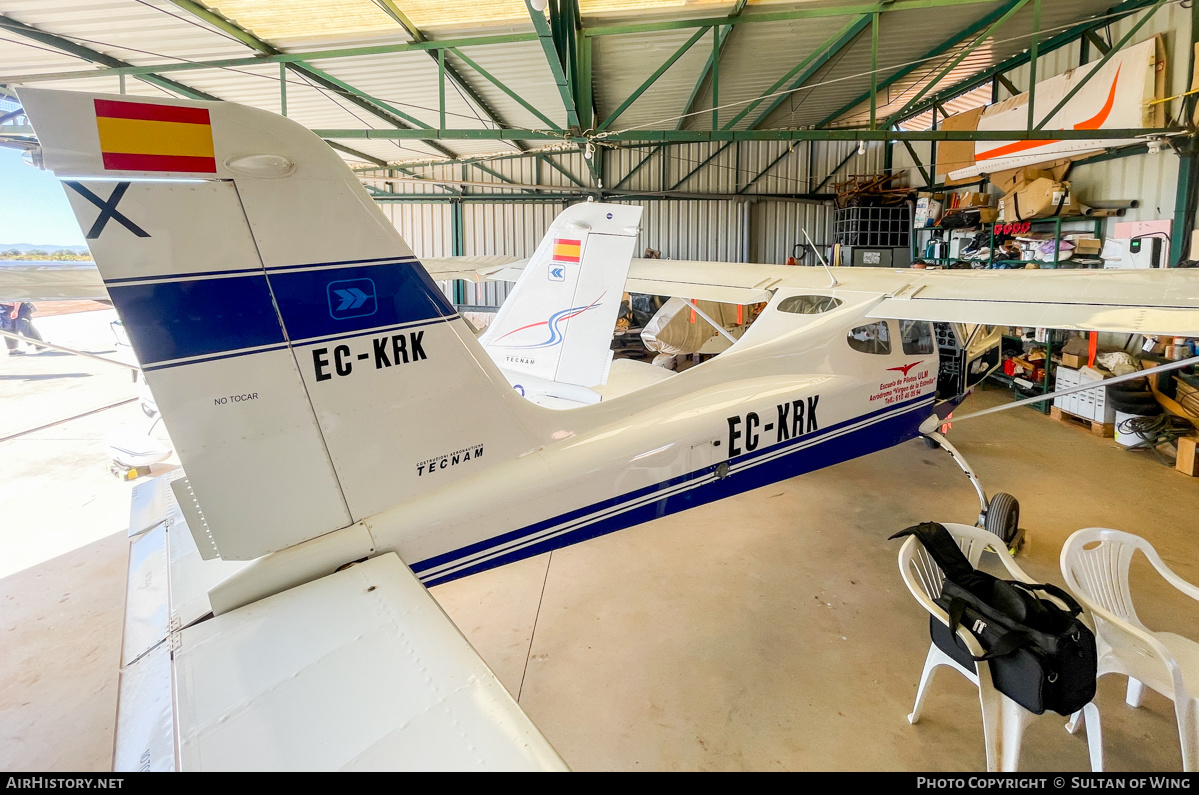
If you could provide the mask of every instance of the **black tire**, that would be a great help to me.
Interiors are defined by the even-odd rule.
[[[1150,392],[1142,395],[1116,395],[1108,394],[1106,403],[1115,410],[1127,414],[1147,416],[1156,416],[1162,414],[1162,408],[1155,398]]]
[[[1152,394],[1148,381],[1144,378],[1140,378],[1106,387],[1107,393],[1110,395],[1114,393],[1129,394]]]
[[[985,519],[984,529],[1000,537],[1006,544],[1010,545],[1016,537],[1018,530],[1020,513],[1019,504],[1015,497],[1006,493],[997,493],[989,501]]]

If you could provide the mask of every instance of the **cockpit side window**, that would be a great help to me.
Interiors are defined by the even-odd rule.
[[[837,297],[822,295],[802,295],[800,296],[793,296],[783,299],[778,306],[778,311],[794,314],[812,315],[824,313],[832,310],[842,305],[843,301]]]
[[[854,328],[848,333],[847,340],[850,347],[856,351],[871,354],[885,355],[891,353],[891,348],[889,328],[886,321],[879,322]]]
[[[926,321],[900,320],[901,341],[904,354],[909,355],[919,354],[924,355],[934,353],[934,339],[932,325]]]

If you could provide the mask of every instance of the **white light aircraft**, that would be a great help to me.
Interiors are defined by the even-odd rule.
[[[961,324],[1003,324],[1199,336],[1199,272],[943,272],[808,268],[630,259],[640,214],[634,207],[593,203],[567,209],[525,267],[511,301],[479,341],[432,281],[472,267],[469,261],[418,261],[342,160],[318,138],[287,118],[233,104],[30,90],[20,92],[48,168],[61,178],[171,434],[187,476],[151,481],[135,490],[127,617],[115,766],[120,769],[562,768],[564,763],[437,606],[424,588],[927,436],[958,456],[937,429],[948,412],[999,359],[984,329],[959,339]],[[741,305],[768,302],[756,320],[716,358],[681,372],[609,359],[612,323],[622,290]],[[1010,503],[991,504],[975,480],[985,525],[1005,534],[1015,528]]]

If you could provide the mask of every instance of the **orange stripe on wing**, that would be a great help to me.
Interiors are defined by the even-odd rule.
[[[1061,142],[1061,138],[1050,140],[1031,140],[1019,141],[996,148],[980,154],[976,157],[977,161],[999,158],[1036,148]],[[1110,87],[1107,99],[1104,105],[1096,115],[1072,126],[1076,130],[1098,130],[1108,118],[1113,110],[1117,84],[1122,64],[1117,69],[1116,74]]]

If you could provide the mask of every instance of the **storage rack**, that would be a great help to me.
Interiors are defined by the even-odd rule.
[[[1039,387],[1039,393],[1045,395],[1052,391],[1051,385],[1053,378],[1052,372],[1055,367],[1052,360],[1053,352],[1053,346],[1060,341],[1057,329],[1047,329],[1048,338],[1046,342],[1031,342],[1033,346],[1045,348],[1046,357],[1044,363],[1044,374],[1039,385],[1030,381],[1035,387]],[[1020,393],[1021,388],[1014,377],[1007,375],[998,369],[987,378],[992,381],[1001,385],[1011,390],[1014,400],[1021,399],[1031,396]],[[1044,401],[1030,404],[1029,407],[1046,414],[1050,414],[1052,399],[1048,399]],[[1002,339],[1018,342],[1023,346],[1027,340],[1019,336],[1005,334]]]
[[[988,267],[994,262],[995,240],[994,227],[1008,222],[983,223],[978,227],[950,230],[938,226],[913,228],[912,243],[912,253],[913,261],[919,259],[940,264],[961,261],[968,261],[958,257],[930,258],[921,256],[920,250],[920,232],[939,230],[944,232],[967,231],[981,229],[990,229],[990,253],[987,263]],[[1032,227],[1053,225],[1055,246],[1060,243],[1062,236],[1062,224],[1067,223],[1079,223],[1084,222],[1092,224],[1092,232],[1097,239],[1102,238],[1105,219],[1085,216],[1073,216],[1038,219],[1027,221]],[[1056,268],[1060,266],[1056,247],[1054,257],[1051,262],[1036,261],[1043,268]],[[1070,231],[1084,231],[1082,230],[1066,230]]]

